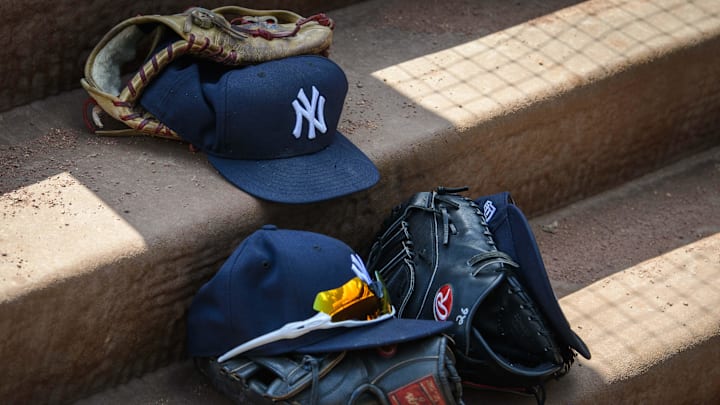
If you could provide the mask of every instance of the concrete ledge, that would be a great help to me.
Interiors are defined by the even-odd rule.
[[[344,67],[352,84],[340,129],[375,161],[384,177],[374,189],[333,201],[305,206],[287,206],[255,200],[222,180],[200,155],[189,153],[184,145],[155,139],[96,138],[82,132],[80,110],[85,94],[74,90],[0,115],[1,162],[0,197],[0,329],[3,335],[0,397],[10,402],[65,402],[120,383],[183,358],[184,314],[191,297],[241,239],[264,223],[324,233],[342,239],[362,252],[389,208],[411,193],[441,185],[467,185],[478,195],[509,189],[528,215],[540,214],[617,185],[717,143],[720,112],[720,5],[712,1],[665,0],[651,4],[587,2],[568,7],[572,2],[554,1],[496,13],[493,8],[420,8],[413,2],[372,0],[331,13],[338,23],[331,57]],[[590,283],[585,280],[571,286],[567,293]]]
[[[720,357],[720,319],[715,308],[720,297],[718,289],[714,282],[720,275],[720,234],[715,234],[601,280],[563,299],[563,308],[580,333],[590,341],[595,355],[591,361],[579,361],[582,371],[569,384],[554,384],[548,394],[564,403],[684,403],[703,403],[720,396],[720,389],[716,383],[720,377],[720,369],[712,365],[700,371],[697,366],[707,361],[715,362]],[[691,382],[692,387],[683,387],[673,383],[679,380]]]
[[[589,360],[579,358],[567,376],[547,385],[548,404],[687,403],[711,403],[720,397],[720,368],[715,365],[720,358],[720,314],[716,309],[720,301],[720,291],[716,282],[720,277],[720,222],[702,223],[703,215],[692,214],[668,221],[655,211],[639,212],[634,208],[642,204],[655,208],[671,208],[679,203],[689,212],[704,208],[707,218],[716,218],[720,211],[720,191],[714,186],[720,178],[720,148],[598,196],[534,219],[531,224],[543,246],[543,253],[551,273],[563,273],[552,279],[562,292],[564,281],[598,279],[590,284],[563,297],[561,304],[574,330],[580,334],[592,350],[593,358]],[[105,404],[202,403],[223,405],[231,403],[213,390],[188,361],[183,361],[78,402],[83,405]],[[465,391],[465,403],[514,404],[535,404],[535,400],[514,395],[472,391]],[[611,265],[592,272],[571,273],[578,259],[591,263],[606,261]],[[640,230],[636,223],[645,223],[645,234],[670,232],[670,240],[640,239],[634,234]],[[563,255],[568,235],[578,242],[569,248],[587,247],[572,257]],[[663,252],[646,259],[646,248],[658,248]],[[614,238],[606,243],[617,245],[607,250],[599,248],[609,234]],[[618,258],[633,265],[625,267],[612,261]],[[626,227],[615,228],[616,219],[621,219]],[[678,195],[669,195],[668,190],[676,190]],[[551,233],[548,224],[555,224]]]

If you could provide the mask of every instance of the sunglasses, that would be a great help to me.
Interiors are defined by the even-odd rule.
[[[319,292],[315,299],[313,307],[316,311],[329,315],[332,322],[338,322],[350,320],[372,320],[392,311],[388,292],[378,273],[376,273],[376,280],[367,283],[358,277],[354,277],[342,286],[335,289]]]
[[[245,352],[276,341],[295,338],[316,330],[344,327],[357,327],[383,321],[394,316],[395,310],[389,300],[389,293],[377,272],[375,280],[371,280],[364,267],[355,268],[355,261],[353,257],[353,268],[357,275],[340,287],[320,292],[316,295],[313,307],[318,313],[314,316],[303,321],[291,322],[274,331],[257,337],[230,350],[218,358],[218,362],[223,362]]]

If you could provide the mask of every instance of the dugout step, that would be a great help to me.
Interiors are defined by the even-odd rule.
[[[650,3],[621,3],[558,1],[470,6],[463,2],[427,3],[370,0],[327,13],[338,23],[330,56],[346,71],[350,87],[339,129],[375,162],[381,173],[380,183],[367,191],[317,204],[294,206],[257,201],[223,180],[200,154],[189,153],[187,146],[173,141],[144,138],[99,138],[85,132],[80,109],[87,95],[75,89],[0,114],[0,216],[0,330],[3,337],[0,397],[11,403],[35,402],[64,403],[119,385],[170,364],[182,368],[185,312],[194,294],[243,238],[265,223],[323,233],[343,240],[362,253],[390,208],[416,191],[443,186],[468,186],[474,196],[509,190],[530,218],[587,198],[720,143],[720,3],[709,1],[664,0]],[[560,272],[550,276],[566,302],[600,281],[567,280]],[[675,362],[680,348],[670,343],[653,358]],[[557,254],[557,261],[574,259],[583,248]],[[704,341],[692,333],[684,343],[702,349]],[[610,267],[620,275],[638,263]],[[632,240],[625,245],[636,249],[652,243]],[[624,316],[620,310],[607,313],[608,320]],[[627,364],[628,370],[640,372],[642,363]],[[584,312],[574,321],[590,319]],[[691,312],[692,323],[703,320]]]

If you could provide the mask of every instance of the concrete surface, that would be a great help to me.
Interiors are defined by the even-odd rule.
[[[720,143],[720,3],[713,1],[604,2],[484,3],[457,0],[445,3],[372,0],[331,12],[337,23],[331,57],[345,69],[351,84],[340,129],[375,161],[382,174],[381,182],[371,190],[321,204],[288,206],[256,200],[225,182],[199,154],[190,153],[184,144],[148,138],[98,138],[82,131],[81,108],[85,95],[76,89],[0,114],[0,329],[3,333],[0,397],[10,402],[65,402],[117,385],[183,358],[185,310],[195,291],[215,270],[242,238],[264,223],[319,232],[340,238],[362,252],[389,208],[413,192],[441,186],[468,185],[476,195],[509,190],[532,217],[598,193]],[[566,283],[568,293],[590,284],[593,280]]]
[[[547,384],[548,404],[619,404],[642,403],[671,404],[712,404],[720,400],[720,367],[715,366],[720,358],[720,286],[716,283],[720,278],[720,148],[715,148],[618,188],[533,219],[531,223],[563,309],[572,327],[587,343],[593,354],[592,360],[578,359],[566,377]],[[80,401],[77,405],[114,404],[229,404],[194,368],[188,359]],[[466,404],[535,404],[534,399],[514,395],[465,390]],[[588,285],[576,289],[576,283]]]

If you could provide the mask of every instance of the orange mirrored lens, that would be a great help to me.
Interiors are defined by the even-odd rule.
[[[385,299],[381,300],[374,294],[367,284],[357,277],[355,277],[339,288],[323,291],[317,294],[313,307],[315,310],[328,314],[334,322],[352,319],[361,320],[368,319],[372,319],[384,312],[384,303]]]

